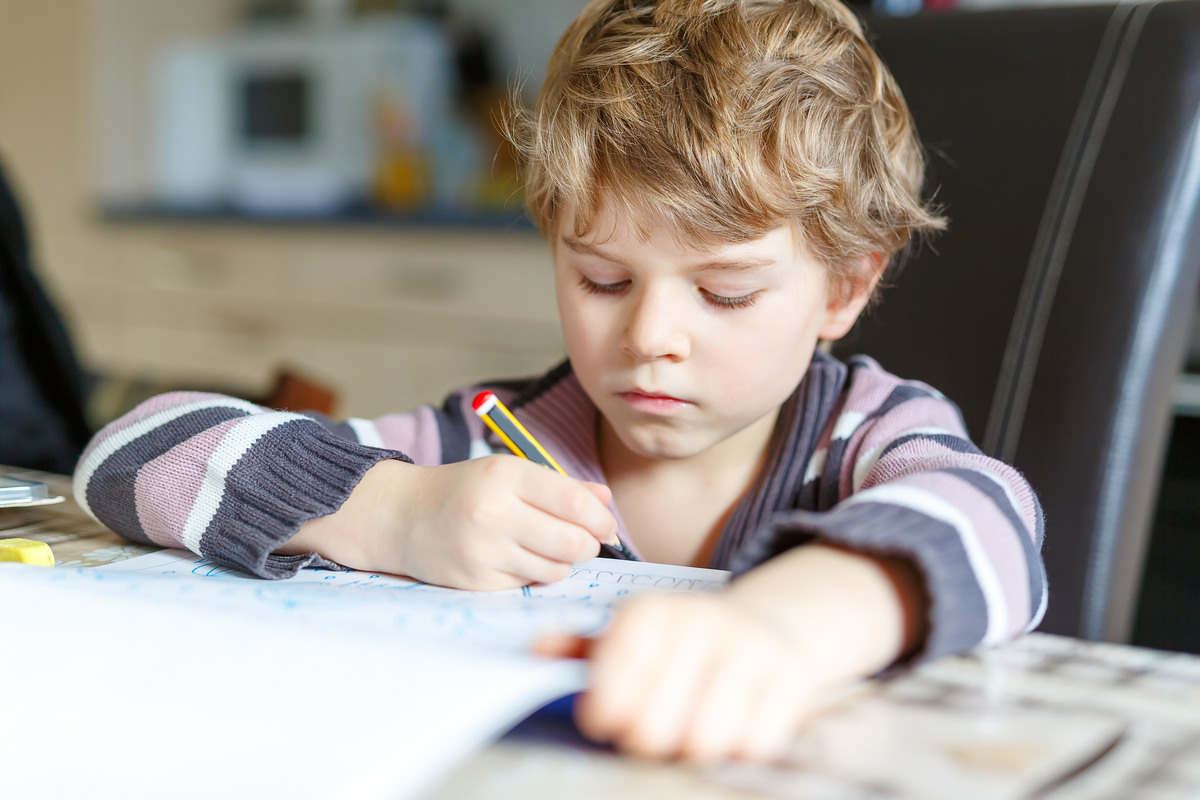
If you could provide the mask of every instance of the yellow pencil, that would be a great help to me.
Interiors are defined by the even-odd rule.
[[[493,392],[485,390],[477,394],[472,403],[475,412],[514,454],[551,468],[566,476],[565,472],[549,454],[500,401]],[[602,544],[601,556],[630,560],[637,560],[620,539],[616,537],[613,542]]]
[[[513,453],[532,461],[551,467],[564,476],[565,472],[491,391],[482,391],[474,398],[473,407],[476,413],[483,421],[509,448]]]

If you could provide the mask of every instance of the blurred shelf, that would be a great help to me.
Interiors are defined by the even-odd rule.
[[[430,208],[405,212],[381,210],[368,207],[354,207],[332,213],[258,213],[225,206],[193,209],[149,204],[125,205],[103,203],[98,211],[103,222],[119,224],[146,224],[163,223],[283,226],[309,227],[316,226],[351,226],[406,229],[464,229],[534,231],[535,227],[523,211],[496,211]]]

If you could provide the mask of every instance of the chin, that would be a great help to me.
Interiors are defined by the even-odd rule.
[[[640,436],[626,432],[619,437],[628,450],[641,458],[665,460],[681,460],[693,457],[708,449],[708,445],[686,437],[674,436],[658,436],[654,435]]]

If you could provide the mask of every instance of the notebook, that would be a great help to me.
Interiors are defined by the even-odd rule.
[[[380,574],[304,570],[293,580],[270,582],[245,577],[182,551],[162,551],[103,568],[51,570],[0,564],[0,602],[7,611],[6,662],[21,665],[20,674],[11,673],[0,734],[0,775],[7,795],[23,797],[190,797],[239,796],[397,798],[414,796],[432,784],[461,758],[500,735],[536,708],[585,686],[584,663],[540,658],[527,652],[530,641],[546,631],[589,633],[602,626],[613,605],[627,595],[651,591],[711,591],[725,583],[725,572],[603,559],[577,565],[562,582],[504,592],[460,592]]]

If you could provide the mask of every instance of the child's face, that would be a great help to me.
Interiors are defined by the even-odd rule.
[[[780,407],[803,377],[819,338],[837,339],[849,329],[863,304],[855,297],[843,303],[832,298],[825,269],[808,254],[787,224],[754,241],[703,248],[679,245],[665,227],[652,228],[652,237],[643,242],[628,223],[602,209],[591,232],[581,240],[573,237],[571,224],[560,225],[554,243],[558,304],[568,352],[578,379],[605,419],[600,436],[613,433],[634,456],[658,459],[686,459],[719,445],[731,456],[760,457]]]

